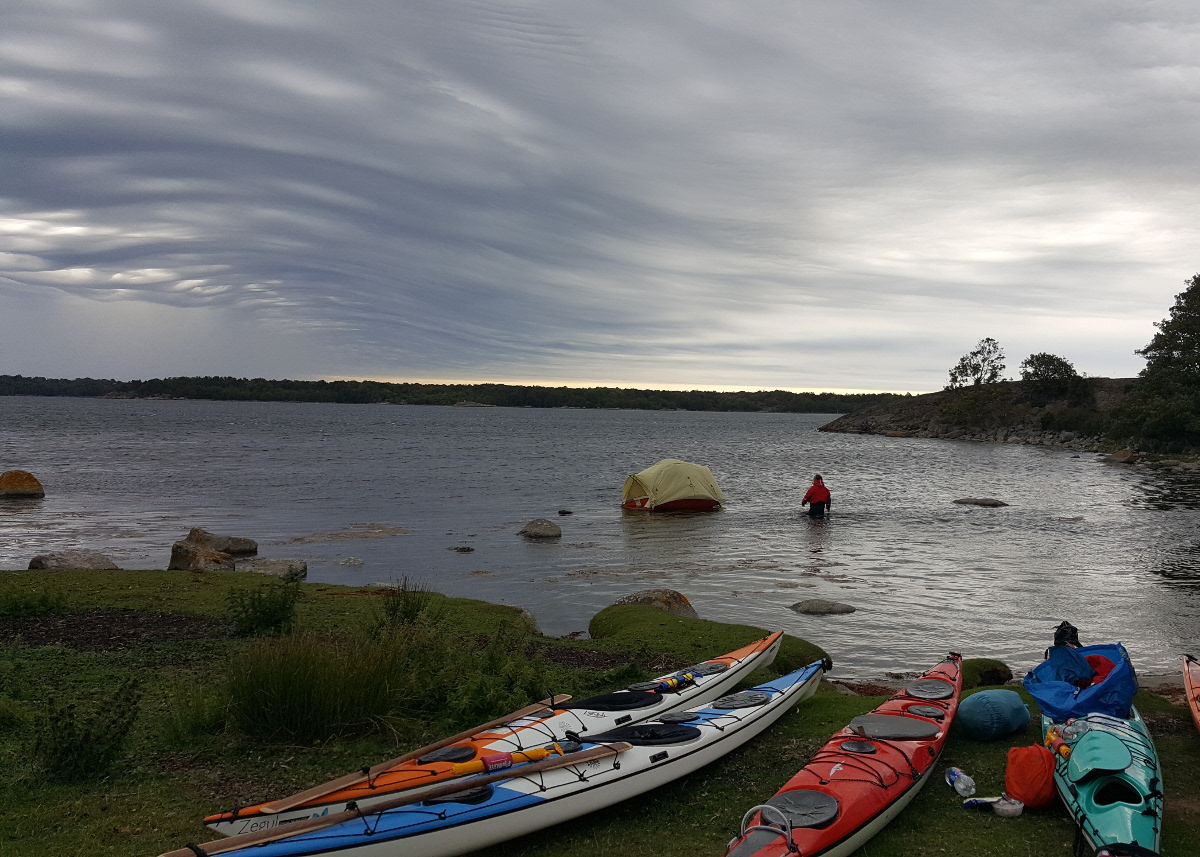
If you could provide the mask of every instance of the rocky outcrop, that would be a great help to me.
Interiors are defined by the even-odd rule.
[[[689,618],[700,618],[686,597],[678,591],[669,589],[650,589],[636,592],[618,599],[614,605],[641,605],[654,607],[672,615],[681,616]]]
[[[846,614],[855,612],[856,608],[850,605],[839,602],[823,599],[811,599],[798,602],[790,606],[793,611],[807,615],[825,615]]]
[[[247,556],[256,554],[258,549],[257,542],[248,538],[235,537],[218,535],[198,527],[191,530],[184,540],[212,550],[236,556]]]
[[[1098,426],[1123,398],[1132,379],[1089,378],[1086,384],[1091,398],[1085,401],[1062,398],[1040,398],[1021,381],[1011,381],[899,398],[865,410],[843,416],[821,427],[821,431],[880,435],[898,438],[937,438],[1055,446],[1084,450],[1097,450],[1103,442],[1095,427],[1089,431],[1060,430],[1053,427],[1065,424]]]
[[[31,570],[120,570],[113,560],[100,552],[87,550],[69,550],[65,551],[41,554],[32,558],[28,567]]]
[[[234,560],[234,570],[241,572],[259,573],[277,577],[286,582],[299,582],[305,580],[307,576],[307,563],[299,560],[264,559],[266,558],[256,558]]]
[[[26,471],[20,470],[11,470],[0,474],[0,498],[44,498],[45,494],[44,487],[34,475]]]
[[[562,529],[556,524],[547,519],[541,518],[530,520],[519,533],[529,539],[553,539],[562,537]]]
[[[996,508],[1010,505],[995,498],[963,498],[951,501],[956,504],[971,505]]]
[[[215,571],[235,571],[235,564],[232,555],[206,547],[200,544],[183,539],[173,544],[168,569],[200,572]]]

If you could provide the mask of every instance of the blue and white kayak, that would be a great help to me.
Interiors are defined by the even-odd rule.
[[[221,853],[248,857],[288,857],[344,852],[360,857],[451,857],[500,843],[609,806],[665,784],[694,771],[747,743],[799,702],[813,695],[824,673],[823,662],[818,661],[775,680],[654,721],[614,728],[602,734],[559,736],[557,751],[562,758],[515,766],[502,773],[465,778],[429,793],[397,797],[374,805],[289,824],[255,834],[242,835],[170,852],[162,857],[205,857]]]

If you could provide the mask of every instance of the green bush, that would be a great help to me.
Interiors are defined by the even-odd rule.
[[[137,718],[141,696],[138,679],[130,678],[122,682],[111,695],[100,700],[94,711],[80,714],[75,704],[61,704],[51,699],[48,704],[46,716],[38,725],[32,753],[34,758],[52,779],[73,780],[99,776],[108,770],[122,751],[127,737]]]
[[[0,698],[0,735],[15,731],[26,723],[26,719],[24,712],[13,701]]]
[[[722,655],[760,639],[769,634],[766,630],[752,626],[721,623],[708,620],[679,617],[646,605],[613,605],[594,615],[589,625],[589,636],[599,640],[610,640],[633,652],[642,652],[649,648],[657,652],[670,653],[688,661],[699,662]],[[772,668],[781,674],[797,669],[829,656],[819,647],[798,637],[785,635]]]
[[[23,590],[10,587],[0,591],[0,616],[15,618],[24,618],[64,612],[66,608],[66,598],[60,593],[37,590]]]
[[[269,584],[249,589],[231,589],[227,598],[228,613],[236,634],[240,636],[264,636],[288,633],[294,628],[296,603],[301,596],[299,584]]]
[[[545,693],[547,684],[541,660],[525,656],[526,642],[516,631],[502,631],[493,636],[481,655],[471,640],[454,637],[437,627],[419,623],[385,634],[356,640],[306,634],[261,641],[231,660],[228,683],[230,721],[245,733],[263,740],[304,743],[389,729],[400,730],[413,721],[435,722],[446,727],[467,726],[525,705]]]
[[[1010,668],[1000,660],[986,658],[973,658],[963,660],[963,689],[1001,685],[1005,684],[1013,678],[1013,674]]]
[[[406,576],[384,590],[375,608],[371,631],[376,635],[403,628],[420,623],[435,625],[443,621],[447,608],[447,599],[439,593],[434,592],[423,584],[414,582]]]

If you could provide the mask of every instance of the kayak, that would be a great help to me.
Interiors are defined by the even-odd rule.
[[[1028,674],[1023,683],[1042,709],[1041,726],[1045,744],[1055,752],[1055,783],[1057,791],[1071,813],[1086,844],[1097,853],[1153,855],[1159,853],[1163,806],[1162,771],[1153,741],[1132,700],[1137,690],[1137,678],[1125,647],[1119,643],[1084,646],[1056,645],[1047,650],[1047,659]]]
[[[364,809],[401,791],[418,792],[438,786],[457,777],[494,769],[496,765],[537,761],[547,756],[544,747],[570,732],[583,736],[643,722],[710,701],[723,695],[757,669],[772,664],[783,638],[780,631],[712,660],[618,691],[576,701],[566,697],[554,697],[421,749],[281,799],[208,816],[203,823],[221,835],[232,836],[272,829],[278,825],[341,811],[351,802]]]
[[[1189,707],[1194,721],[1200,730],[1200,661],[1190,654],[1183,657],[1183,665],[1184,685]]]
[[[870,713],[857,717],[836,734],[767,803],[751,808],[743,818],[739,835],[729,843],[725,857],[843,857],[856,851],[888,823],[915,797],[933,772],[955,716],[962,682],[961,655],[952,652],[947,659],[920,676]]]
[[[824,662],[819,661],[777,679],[653,721],[618,727],[586,737],[571,731],[552,743],[555,757],[487,775],[471,777],[420,794],[402,793],[364,809],[361,805],[346,811],[174,851],[162,857],[205,857],[217,854],[234,854],[246,857],[288,857],[350,851],[354,857],[452,857],[512,839],[634,797],[694,771],[746,743],[802,700],[812,696],[824,673]]]

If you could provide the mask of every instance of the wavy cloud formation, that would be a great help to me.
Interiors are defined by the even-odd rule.
[[[213,0],[10,0],[0,12],[0,305],[11,333],[0,339],[0,372],[131,377],[199,373],[619,383],[645,385],[922,390],[941,386],[947,366],[984,335],[1001,339],[1014,364],[1031,351],[1059,352],[1092,374],[1133,374],[1142,364],[1130,352],[1146,342],[1183,280],[1200,269],[1197,207],[1200,202],[1200,13],[1192,3],[998,4],[851,2],[826,3],[556,2]]]

